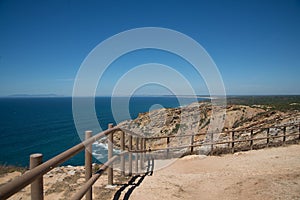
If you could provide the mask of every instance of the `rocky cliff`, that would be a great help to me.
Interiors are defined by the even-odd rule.
[[[300,112],[297,110],[281,111],[277,110],[270,106],[262,105],[253,105],[249,106],[243,105],[228,105],[225,107],[215,107],[209,102],[200,102],[198,103],[194,103],[184,107],[178,108],[165,108],[144,113],[140,113],[137,119],[125,121],[120,124],[122,127],[143,135],[147,137],[169,136],[176,135],[186,135],[211,132],[218,132],[217,137],[214,138],[214,141],[228,139],[225,133],[221,133],[230,130],[237,130],[251,128],[288,125],[291,124],[300,124]],[[173,139],[173,145],[189,144],[190,139],[182,137],[182,139],[176,141]],[[153,141],[148,144],[148,146],[165,147],[165,141]],[[197,136],[194,141],[199,141],[207,139],[207,136]]]

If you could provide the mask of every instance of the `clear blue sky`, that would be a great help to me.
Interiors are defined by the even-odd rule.
[[[147,1],[70,1],[62,0],[42,1],[0,0],[0,96],[16,94],[55,94],[67,96],[71,96],[74,81],[77,72],[83,60],[92,49],[102,41],[115,34],[129,29],[141,27],[164,27],[179,31],[193,38],[205,48],[217,65],[224,81],[225,87],[228,94],[246,94],[250,95],[265,94],[300,94],[300,1],[285,0],[279,1],[247,1],[243,0],[237,1]],[[107,95],[114,84],[113,80],[99,87],[98,94]],[[181,61],[168,55],[160,55],[157,62],[167,62],[179,64]],[[189,71],[187,66],[186,76],[197,86],[197,78],[192,77],[193,72]],[[195,89],[197,93],[204,94],[208,92],[200,83],[201,87]],[[157,52],[150,51],[142,54],[154,59]],[[140,53],[128,57],[124,62],[137,57]],[[136,60],[147,62],[143,55]],[[147,86],[142,93],[147,93]],[[120,58],[119,65],[123,64]]]

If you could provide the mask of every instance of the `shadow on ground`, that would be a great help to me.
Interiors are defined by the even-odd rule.
[[[128,183],[122,185],[122,186],[115,194],[113,200],[120,200],[121,195],[127,188],[127,192],[124,195],[124,196],[123,200],[128,200],[130,196],[134,190],[136,188],[142,183],[146,176],[151,176],[153,175],[154,165],[154,160],[153,157],[150,161],[149,159],[148,162],[147,169],[145,174],[141,174],[133,176],[128,182]]]

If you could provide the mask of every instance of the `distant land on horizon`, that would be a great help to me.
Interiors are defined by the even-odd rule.
[[[192,95],[184,94],[180,95],[160,94],[161,95],[157,94],[158,95],[152,94],[148,95],[146,94],[143,94],[139,95],[131,95],[133,96],[119,95],[113,97],[182,97],[184,98],[195,97],[195,96],[199,98],[209,98],[212,96],[219,96],[217,95],[211,95],[205,94],[207,95],[202,95],[196,94],[198,95]],[[71,97],[73,96],[68,96],[55,94],[49,93],[51,94],[15,94],[4,96],[0,96],[0,98],[34,98],[38,97],[42,98],[53,97]],[[226,95],[226,97],[232,98],[237,97],[275,97],[294,96],[300,96],[300,94],[270,94],[266,95],[250,94],[241,94],[233,95],[235,94]],[[97,95],[94,97],[112,97],[109,95]],[[88,97],[86,96],[81,96],[84,97]]]
[[[26,97],[30,97],[28,98],[33,97],[66,97],[62,95],[52,94],[11,94],[13,95],[3,96],[6,97],[24,97],[22,98]]]
[[[209,99],[212,97],[218,97],[218,95],[217,95],[201,94],[192,95],[186,94],[175,95],[169,94],[148,94],[150,95],[144,94],[141,94],[137,95],[128,96],[124,95],[117,95],[113,97],[175,97],[188,98],[193,97]],[[13,94],[5,96],[0,96],[0,98],[63,98],[61,97],[68,98],[72,98],[72,96],[68,96],[55,94],[54,93],[50,93],[48,94]],[[225,96],[228,98],[232,98],[247,97],[295,97],[300,96],[300,94],[268,94],[264,95],[254,94],[230,94]],[[97,96],[98,95],[92,97],[112,97],[109,95],[105,95]],[[88,97],[86,96],[80,96],[83,97]],[[219,95],[220,96],[222,96],[223,95]]]

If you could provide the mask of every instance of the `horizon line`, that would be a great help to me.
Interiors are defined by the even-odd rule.
[[[131,95],[133,96],[125,95],[119,95],[113,96],[109,95],[105,95],[85,96],[79,96],[73,97],[75,96],[70,96],[51,94],[35,94],[37,95],[31,94],[14,94],[12,95],[0,96],[0,98],[85,98],[108,97],[172,97],[218,97],[223,96],[227,97],[244,96],[300,96],[300,94],[238,94],[218,95],[200,94],[192,95],[186,94],[174,95],[166,94],[148,95],[143,94],[141,95]]]

